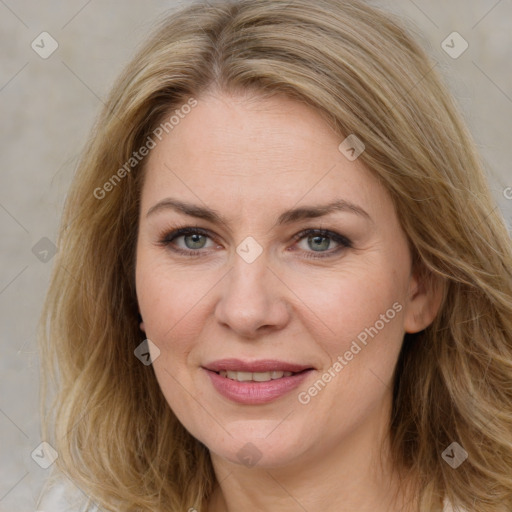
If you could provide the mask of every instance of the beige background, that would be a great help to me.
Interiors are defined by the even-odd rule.
[[[31,452],[41,443],[38,421],[38,358],[36,350],[35,328],[53,260],[43,263],[32,252],[32,247],[44,237],[54,241],[60,212],[78,155],[93,121],[113,80],[157,19],[177,2],[157,0],[143,1],[88,0],[56,1],[0,0],[0,45],[2,52],[0,71],[1,152],[0,222],[2,246],[0,274],[0,311],[2,326],[0,369],[0,511],[35,511],[35,498],[49,469],[43,471],[31,458]],[[507,200],[503,191],[512,185],[512,143],[512,2],[508,0],[431,0],[383,0],[379,3],[404,16],[434,58],[461,105],[486,161],[493,191],[508,224],[512,227],[512,200]],[[452,59],[441,49],[441,42],[454,31],[458,32],[469,42],[469,49],[458,59]],[[48,31],[60,47],[45,61],[33,51],[30,44],[43,31]]]

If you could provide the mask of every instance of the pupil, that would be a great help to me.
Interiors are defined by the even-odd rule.
[[[314,244],[319,244],[320,247],[312,247],[312,249],[316,251],[316,250],[320,249],[320,250],[324,249],[328,249],[330,240],[328,238],[321,236],[313,236],[315,237],[310,237],[309,239],[310,243],[312,240]],[[324,243],[321,242],[323,241]]]
[[[192,249],[196,249],[201,248],[204,246],[204,241],[203,239],[201,244],[201,239],[203,238],[204,240],[204,236],[199,234],[193,234],[186,237],[185,238],[186,241],[188,239],[193,241],[190,244],[186,243],[187,247]]]

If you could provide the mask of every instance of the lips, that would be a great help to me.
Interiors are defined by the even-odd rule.
[[[262,360],[250,362],[236,359],[225,359],[210,363],[203,367],[209,376],[214,388],[222,395],[232,401],[242,404],[251,405],[264,404],[277,399],[287,394],[301,384],[314,369],[310,366],[274,360]]]

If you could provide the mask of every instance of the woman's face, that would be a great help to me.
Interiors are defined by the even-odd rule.
[[[217,94],[198,97],[198,104],[157,144],[148,157],[141,203],[136,272],[137,296],[146,336],[160,351],[154,351],[153,368],[166,401],[187,430],[210,449],[212,456],[240,464],[273,467],[301,463],[361,441],[376,439],[386,428],[391,402],[392,377],[405,332],[421,331],[431,320],[426,295],[413,275],[407,241],[386,190],[351,151],[339,151],[342,141],[313,109],[282,96],[267,100]]]

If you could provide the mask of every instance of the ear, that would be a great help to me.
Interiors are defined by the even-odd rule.
[[[139,316],[139,322],[140,330],[144,332],[145,332],[145,326],[141,315],[139,311],[138,318]]]
[[[404,331],[411,334],[419,332],[427,328],[434,320],[440,309],[443,302],[445,290],[445,282],[439,277],[435,276],[425,268],[417,268],[411,276],[409,288],[408,301],[404,317]]]

